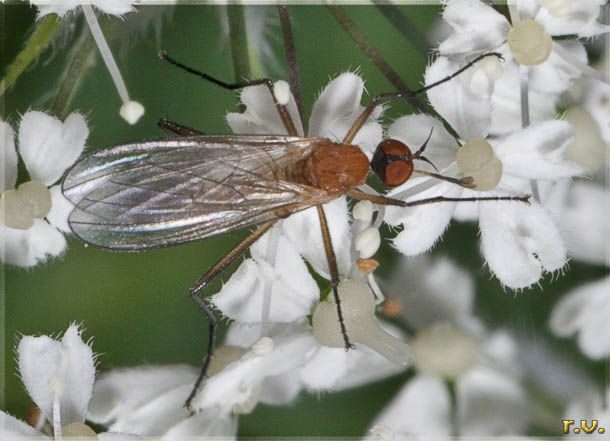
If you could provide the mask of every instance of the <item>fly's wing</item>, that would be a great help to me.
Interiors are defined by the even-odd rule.
[[[201,136],[130,143],[95,152],[76,163],[68,173],[63,183],[63,193],[76,206],[69,217],[69,223],[74,233],[84,241],[96,246],[120,251],[135,251],[187,242],[266,222],[319,203],[327,202],[337,196],[315,188],[282,180],[284,169],[307,155],[323,139],[273,136],[227,136]]]

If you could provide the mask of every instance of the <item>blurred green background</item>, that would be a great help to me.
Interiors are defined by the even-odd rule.
[[[246,234],[241,232],[186,245],[137,254],[117,254],[87,247],[71,238],[65,255],[31,269],[4,267],[4,367],[5,394],[0,407],[22,419],[31,403],[19,379],[13,351],[20,335],[62,333],[73,320],[83,324],[104,369],[143,364],[200,363],[206,343],[207,323],[187,294],[188,287]],[[224,114],[236,110],[236,95],[185,73],[159,60],[157,53],[162,49],[185,63],[228,81],[234,81],[230,43],[224,24],[224,7],[194,5],[174,7],[145,7],[106,28],[106,33],[132,98],[144,104],[147,113],[135,127],[127,124],[117,115],[121,102],[97,51],[67,110],[83,112],[91,128],[86,150],[91,151],[125,141],[166,136],[156,125],[158,118],[166,118],[208,133],[229,133]],[[583,282],[604,277],[606,269],[572,262],[566,274],[551,283],[548,276],[539,287],[522,293],[505,292],[485,268],[478,250],[477,226],[471,224],[454,224],[432,254],[449,256],[474,275],[477,286],[477,311],[491,328],[503,326],[519,331],[522,337],[536,339],[566,355],[600,384],[604,384],[605,362],[591,362],[582,356],[572,341],[551,338],[546,328],[549,309],[563,293]],[[358,436],[407,379],[408,373],[343,393],[312,395],[304,393],[289,407],[258,406],[252,414],[240,417],[240,436]],[[365,79],[369,95],[396,90],[340,27],[325,6],[290,6],[307,116],[317,94],[332,77],[347,70],[358,70]],[[16,126],[20,116],[29,109],[47,109],[56,93],[71,51],[84,31],[81,15],[66,18],[58,37],[2,98],[3,118]],[[346,6],[346,12],[408,85],[417,89],[428,60],[373,6]],[[2,72],[20,50],[36,22],[34,7],[12,5],[2,7]],[[268,77],[288,79],[286,62],[275,8],[270,6],[265,34],[271,39],[250,42],[259,47],[267,46],[276,62],[263,56],[259,61]],[[431,27],[439,17],[440,6],[399,6],[420,33],[429,35]],[[385,245],[378,256],[382,264],[378,273],[382,280],[406,262]],[[407,103],[391,103],[385,121],[413,111]],[[207,293],[217,292],[221,282],[217,280]],[[26,180],[22,167],[19,181]]]

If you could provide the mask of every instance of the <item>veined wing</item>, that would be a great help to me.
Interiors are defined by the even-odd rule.
[[[76,206],[68,219],[74,233],[84,241],[96,246],[123,251],[135,251],[187,242],[259,224],[333,199],[337,196],[316,188],[287,181],[284,175],[285,169],[310,153],[313,147],[324,140],[319,138],[306,138],[279,136],[247,136],[221,135],[144,141],[124,144],[95,152],[76,163],[68,173],[62,185],[64,195]]]

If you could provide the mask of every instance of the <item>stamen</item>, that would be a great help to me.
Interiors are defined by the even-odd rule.
[[[48,385],[53,392],[53,427],[54,439],[57,441],[62,441],[62,436],[61,419],[60,410],[61,406],[60,399],[64,392],[65,385],[61,380],[56,377],[52,377],[49,381]]]
[[[287,105],[290,99],[290,87],[287,82],[282,80],[277,80],[274,84],[273,92],[279,105]]]
[[[90,4],[82,4],[81,7],[86,20],[106,66],[114,82],[123,103],[119,114],[130,124],[135,124],[144,113],[144,107],[139,103],[135,101],[131,101],[126,87],[117,65],[110,49],[107,43],[92,7]]]

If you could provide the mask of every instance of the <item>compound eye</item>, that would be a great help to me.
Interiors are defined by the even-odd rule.
[[[396,187],[401,185],[409,179],[413,172],[414,168],[413,161],[397,160],[388,164],[385,171],[385,176],[383,182],[386,187]]]
[[[413,161],[408,159],[411,155],[410,149],[403,143],[397,140],[390,139],[380,142],[371,161],[371,168],[376,175],[381,179],[386,187],[396,187],[407,181],[413,172],[414,166]]]
[[[411,153],[410,149],[403,143],[397,140],[392,139],[388,139],[383,141],[378,145],[377,150],[382,149],[386,155],[395,156],[399,156],[410,155]]]

